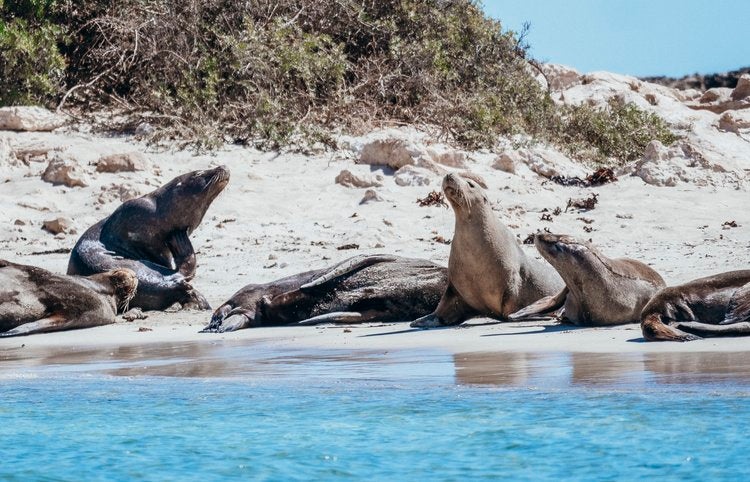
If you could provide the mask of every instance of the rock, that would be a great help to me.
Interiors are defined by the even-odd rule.
[[[71,159],[67,159],[57,156],[48,163],[47,167],[42,175],[41,179],[54,185],[64,185],[68,187],[87,187],[89,184],[87,177],[82,171],[79,165]]]
[[[466,167],[466,162],[467,156],[465,152],[453,149],[447,146],[435,144],[426,149],[426,153],[433,162],[444,165],[457,168],[462,168]]]
[[[520,154],[515,151],[508,151],[498,156],[493,163],[492,167],[499,170],[513,174],[517,173],[516,172],[516,166],[520,163],[524,162],[521,158]]]
[[[149,122],[143,122],[138,124],[135,130],[134,134],[137,136],[148,136],[154,133],[155,129]]]
[[[739,111],[727,111],[720,117],[718,125],[720,130],[732,132],[739,134],[741,130],[746,130],[750,129],[750,110],[741,110]]]
[[[750,74],[743,74],[738,80],[738,82],[731,94],[731,98],[734,100],[741,100],[750,97]]]
[[[16,219],[14,222],[14,225],[19,226],[25,226],[27,223],[20,219]]]
[[[54,113],[44,108],[31,106],[18,106],[14,107],[4,107],[0,108],[0,130],[29,131],[50,131],[64,125],[65,121],[65,117]]]
[[[689,141],[680,141],[668,147],[655,140],[647,145],[642,159],[636,162],[633,168],[633,175],[640,177],[645,183],[657,186],[674,186],[681,182],[702,186],[715,185],[727,185],[744,177],[732,164],[708,151],[704,151],[701,147]]]
[[[131,184],[126,183],[122,184],[111,184],[108,186],[101,186],[101,192],[96,201],[100,204],[106,204],[113,201],[117,201],[124,202],[141,196],[142,194],[141,190]]]
[[[394,180],[398,186],[426,186],[430,184],[433,173],[426,169],[408,165],[406,165],[399,169],[394,176]]]
[[[0,166],[9,166],[16,165],[17,161],[16,156],[15,156],[8,140],[4,138],[0,138]]]
[[[335,177],[335,182],[346,187],[355,188],[361,188],[378,187],[382,186],[383,176],[381,175],[357,175],[348,170],[344,169]]]
[[[358,163],[372,165],[385,165],[396,171],[404,166],[414,164],[416,159],[424,152],[417,143],[413,142],[406,138],[394,137],[387,137],[382,139],[376,139],[365,144],[362,148]]]
[[[66,233],[71,230],[72,222],[69,218],[59,217],[54,219],[44,221],[42,229],[52,234],[56,235],[62,233]]]
[[[372,189],[367,189],[362,199],[359,204],[368,204],[374,202],[381,202],[385,200],[374,190]]]
[[[750,96],[747,92],[748,86],[746,82],[741,85],[739,84],[734,90],[726,87],[720,87],[709,89],[699,98],[697,102],[689,102],[685,104],[691,108],[697,110],[707,110],[719,114],[729,110],[737,110],[750,108]],[[750,82],[750,75],[747,81]]]
[[[135,151],[126,153],[116,154],[101,157],[96,164],[96,171],[109,173],[142,171],[148,169],[149,165],[148,161],[144,155],[139,152]]]
[[[559,64],[542,64],[542,70],[549,84],[549,89],[552,91],[562,91],[581,83],[581,74],[576,70],[567,66]]]
[[[589,174],[581,165],[571,160],[563,154],[551,148],[539,147],[519,151],[522,161],[534,172],[544,177],[549,178],[553,176],[576,177],[584,178]]]
[[[709,89],[697,100],[703,104],[710,103],[724,100],[724,101],[728,100],[731,96],[731,89],[722,87],[720,88],[715,88]]]

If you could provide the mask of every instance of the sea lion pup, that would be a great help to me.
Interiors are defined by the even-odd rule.
[[[455,227],[450,253],[448,271],[448,286],[435,311],[431,314],[415,320],[410,326],[424,328],[459,324],[470,317],[482,315],[503,319],[515,311],[557,291],[563,287],[563,282],[551,267],[525,255],[513,233],[502,224],[492,209],[484,190],[473,180],[463,178],[455,174],[448,174],[443,181],[443,190],[455,213]]]
[[[0,260],[0,337],[7,337],[98,326],[114,323],[116,314],[127,309],[129,302],[135,294],[138,283],[136,275],[133,271],[121,268],[87,277],[58,275],[40,268]]]
[[[214,312],[210,324],[201,332],[226,332],[250,327],[295,324],[308,325],[323,323],[347,323],[407,321],[430,312],[435,308],[447,284],[447,269],[427,260],[404,258],[386,255],[362,255],[350,258],[330,268],[309,271],[264,284],[251,284],[241,289]]]
[[[210,309],[208,301],[188,283],[196,274],[196,255],[188,237],[200,224],[208,208],[229,181],[229,171],[222,166],[207,170],[195,171],[179,176],[156,190],[139,198],[127,201],[121,205],[109,216],[88,229],[77,242],[70,256],[67,274],[90,275],[118,268],[128,268],[135,272],[139,281],[138,290],[130,306],[151,310],[163,310],[177,302],[187,308]]]
[[[656,294],[644,308],[641,314],[641,327],[644,338],[650,341],[686,341],[695,340],[702,337],[737,336],[750,335],[750,270],[738,270],[702,278],[677,286],[664,288]]]
[[[513,321],[551,313],[563,307],[561,319],[577,325],[604,326],[638,322],[641,311],[655,293],[666,285],[661,276],[654,270],[642,262],[626,258],[611,259],[606,257],[590,243],[570,236],[542,233],[535,236],[534,243],[538,251],[558,272],[565,282],[565,287],[556,295],[543,298],[510,316]]]

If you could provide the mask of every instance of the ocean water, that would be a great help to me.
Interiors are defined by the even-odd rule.
[[[517,480],[606,480],[621,479],[712,480],[746,478],[750,473],[747,461],[750,429],[750,357],[747,353],[629,355],[502,353],[446,354],[434,352],[384,353],[304,352],[281,354],[254,346],[185,344],[177,346],[57,353],[40,364],[36,357],[7,353],[0,362],[0,480],[211,480],[234,478],[261,480],[456,480],[502,478]]]

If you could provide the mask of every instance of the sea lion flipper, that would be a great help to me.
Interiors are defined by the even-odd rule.
[[[750,282],[734,292],[730,300],[725,318],[720,324],[725,325],[741,322],[746,322],[750,321]]]
[[[522,319],[545,314],[555,311],[562,307],[566,300],[569,291],[567,287],[565,287],[557,295],[543,297],[530,305],[508,316],[509,319],[513,321],[517,321]]]
[[[697,322],[677,322],[671,325],[680,330],[704,337],[739,336],[746,336],[750,335],[750,322],[738,322],[727,325],[719,325]]]
[[[360,255],[348,259],[332,267],[331,269],[305,284],[300,287],[301,291],[318,287],[335,279],[350,273],[378,263],[393,261],[398,258],[391,255]]]
[[[325,323],[358,323],[366,321],[362,313],[356,312],[331,312],[302,320],[297,323],[299,325],[315,325]]]
[[[65,318],[60,315],[51,315],[53,316],[22,324],[8,331],[0,332],[0,338],[7,337],[19,336],[52,331],[57,331],[63,329]]]
[[[186,230],[178,230],[173,233],[166,242],[172,253],[176,268],[189,282],[195,275],[196,269],[196,257],[193,246],[190,241]]]

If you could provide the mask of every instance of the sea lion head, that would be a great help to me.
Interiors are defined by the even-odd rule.
[[[177,177],[161,188],[158,194],[158,210],[172,225],[178,228],[186,228],[191,233],[200,223],[208,208],[221,191],[226,187],[230,178],[229,170],[223,165],[212,169],[193,171]]]
[[[541,255],[556,268],[560,271],[560,269],[567,271],[566,268],[578,268],[584,265],[591,264],[594,258],[594,248],[589,242],[572,236],[547,233],[540,233],[535,235],[534,242],[535,246]]]
[[[104,273],[113,289],[116,300],[116,304],[119,311],[123,312],[127,311],[130,302],[135,295],[138,284],[138,280],[135,272],[126,268],[118,268]]]
[[[472,210],[476,209],[480,206],[488,205],[489,202],[481,182],[473,176],[452,173],[445,176],[443,180],[442,187],[446,197],[457,216],[466,216],[471,217]]]

